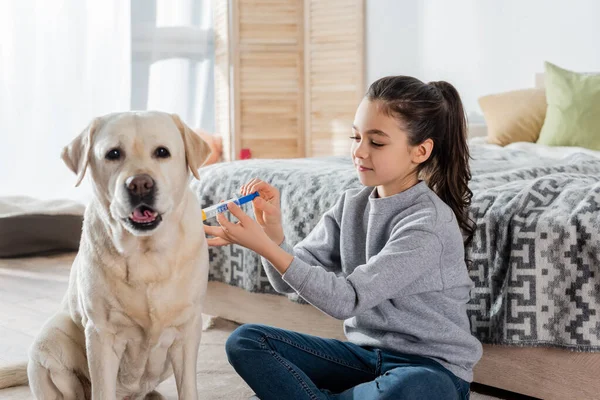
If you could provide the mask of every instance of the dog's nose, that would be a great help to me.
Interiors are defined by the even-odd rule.
[[[142,197],[146,196],[151,193],[154,189],[154,180],[149,175],[145,174],[137,175],[128,178],[125,183],[126,187],[130,194]]]

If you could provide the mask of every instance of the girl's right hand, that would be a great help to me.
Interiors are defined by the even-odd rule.
[[[255,178],[242,186],[241,191],[242,195],[246,195],[258,191],[260,195],[252,201],[256,220],[272,241],[279,245],[284,241],[284,235],[281,220],[280,197],[279,190],[273,186],[261,180]]]

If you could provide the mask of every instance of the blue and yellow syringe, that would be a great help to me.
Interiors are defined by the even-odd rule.
[[[239,206],[243,204],[247,203],[251,201],[255,198],[259,196],[258,191],[239,198],[234,198],[230,199],[225,202],[214,205],[203,209],[202,212],[202,220],[204,221],[210,218],[216,217],[217,213],[222,213],[228,210],[226,205],[231,201]]]

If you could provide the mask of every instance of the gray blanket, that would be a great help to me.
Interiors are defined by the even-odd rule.
[[[493,149],[472,144],[472,180],[470,186],[474,193],[471,214],[478,227],[473,241],[466,251],[471,261],[470,274],[475,284],[468,310],[473,334],[485,343],[531,346],[549,345],[580,350],[600,350],[600,263],[598,259],[600,248],[600,159],[579,153],[560,160],[532,156],[527,152],[511,149]],[[248,160],[207,166],[200,171],[201,180],[192,184],[204,207],[234,197],[241,185],[255,176],[277,186],[281,191],[284,229],[287,239],[292,245],[300,241],[316,224],[323,213],[332,206],[340,194],[347,189],[360,186],[349,157],[282,160]],[[275,293],[265,275],[257,255],[236,245],[210,249],[211,262],[210,279],[231,284],[252,292]],[[303,301],[292,295],[290,300]],[[251,212],[249,204],[244,210]]]

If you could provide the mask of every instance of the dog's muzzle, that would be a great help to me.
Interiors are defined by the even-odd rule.
[[[130,177],[126,180],[125,184],[130,203],[134,209],[126,220],[135,230],[151,230],[158,226],[162,219],[161,215],[153,208],[155,200],[156,188],[155,182],[147,173]]]

